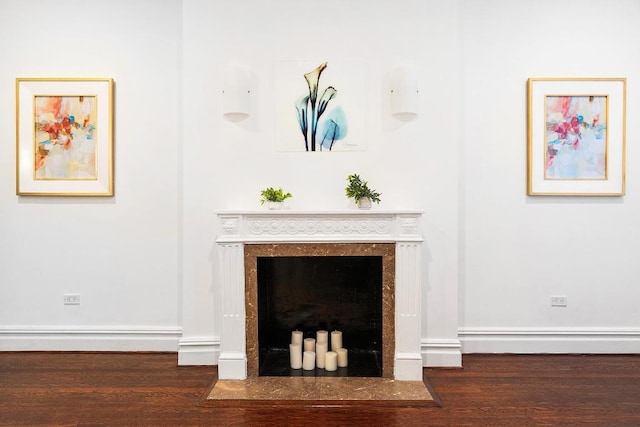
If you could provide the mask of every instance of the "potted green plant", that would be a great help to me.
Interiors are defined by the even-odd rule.
[[[272,209],[282,209],[284,201],[288,198],[293,197],[291,193],[287,192],[286,194],[282,188],[276,189],[272,187],[265,188],[261,192],[261,204],[266,204],[267,208]]]
[[[356,174],[350,174],[347,178],[349,185],[345,188],[346,196],[349,198],[353,198],[358,207],[362,209],[369,209],[372,202],[379,203],[381,194],[373,189],[369,188],[367,181],[363,180]]]

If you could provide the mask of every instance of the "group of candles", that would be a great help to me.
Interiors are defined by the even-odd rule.
[[[316,338],[303,338],[303,331],[294,330],[292,334],[290,348],[290,363],[292,369],[296,369],[313,370],[317,367],[329,371],[336,371],[338,367],[348,367],[348,350],[342,347],[342,331],[331,331],[330,351],[329,348],[329,335],[328,331],[320,330],[316,332]]]

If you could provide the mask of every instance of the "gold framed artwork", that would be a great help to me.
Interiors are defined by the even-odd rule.
[[[625,154],[626,78],[529,78],[528,83],[528,195],[557,196],[623,196],[625,191]]]
[[[113,170],[113,80],[108,78],[16,78],[16,194],[22,196],[114,196]]]

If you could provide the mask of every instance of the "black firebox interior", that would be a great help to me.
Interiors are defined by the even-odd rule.
[[[296,256],[292,257],[257,257],[259,376],[336,376],[381,377],[382,371],[382,256]],[[316,338],[316,330],[340,330],[343,334],[343,347],[348,350],[349,366],[332,373],[318,368],[312,371],[290,369],[289,346],[293,329],[303,331],[305,338]]]

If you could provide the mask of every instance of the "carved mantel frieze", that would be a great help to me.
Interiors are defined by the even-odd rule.
[[[247,243],[282,242],[321,242],[325,241],[336,242],[342,241],[349,242],[372,242],[421,241],[420,221],[421,211],[360,211],[310,212],[282,211],[218,212],[220,226],[217,238],[217,243],[241,241]]]

